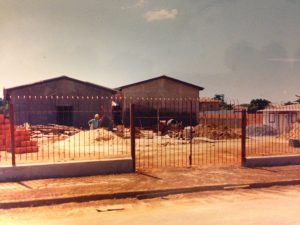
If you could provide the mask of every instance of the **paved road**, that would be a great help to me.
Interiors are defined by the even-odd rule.
[[[46,207],[5,210],[0,210],[0,225],[13,224],[20,225],[24,224],[37,225],[60,224],[69,225],[86,224],[90,225],[107,224],[127,224],[131,225],[150,224],[171,224],[175,225],[190,224],[198,224],[213,225],[218,224],[227,225],[241,225],[266,224],[279,225],[300,224],[300,186],[292,186],[288,187],[276,187],[265,189],[241,190],[213,192],[200,193],[185,195],[179,195],[166,198],[146,200],[141,201],[129,199],[125,200],[106,201],[77,204],[69,204]]]

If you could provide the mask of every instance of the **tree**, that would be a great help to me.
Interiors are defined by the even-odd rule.
[[[265,99],[253,99],[252,101],[251,99],[250,105],[248,107],[248,112],[253,113],[257,112],[258,110],[262,110],[266,108],[271,102]]]
[[[297,99],[293,102],[300,103],[300,96],[298,95],[296,95]]]
[[[224,94],[215,94],[214,98],[212,99],[218,100],[222,103],[224,103],[224,98],[225,98]]]
[[[294,103],[290,101],[286,102],[285,101],[284,105],[293,105]]]
[[[296,104],[300,104],[300,95],[295,95],[297,99],[296,100],[291,102],[292,101],[285,102],[284,105],[291,105]]]
[[[224,94],[215,94],[214,98],[213,99],[220,101],[220,108],[226,110],[231,110],[233,109],[233,105],[232,104],[228,104],[225,102],[225,98]]]

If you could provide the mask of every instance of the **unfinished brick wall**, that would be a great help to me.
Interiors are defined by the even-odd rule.
[[[14,135],[15,133],[15,153],[18,154],[36,152],[38,152],[38,146],[36,141],[31,141],[30,138],[30,131],[25,129],[26,128],[14,128],[15,130]],[[11,132],[10,123],[9,119],[4,118],[4,114],[0,114],[0,151],[6,151],[10,152],[11,150]]]

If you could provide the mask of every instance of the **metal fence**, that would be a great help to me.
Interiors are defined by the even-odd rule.
[[[43,163],[82,160],[92,160],[112,158],[132,157],[137,169],[200,166],[223,166],[240,165],[249,156],[262,156],[288,154],[298,154],[300,147],[300,109],[299,105],[286,106],[282,108],[268,109],[251,113],[244,111],[225,110],[213,111],[199,111],[199,99],[142,98],[125,98],[90,96],[53,96],[49,97],[41,96],[19,96],[11,98],[8,103],[10,107],[4,114],[0,114],[0,165],[31,163]],[[94,118],[95,113],[101,114],[100,128],[91,130],[87,121]]]
[[[135,114],[136,134],[141,137],[136,139],[136,168],[178,167],[200,166],[221,165],[239,165],[241,162],[241,121],[237,118],[230,118],[231,111],[228,110],[222,111],[222,119],[220,114],[215,120],[211,120],[215,115],[206,114],[206,119],[200,118],[199,103],[199,99],[164,99],[141,99],[130,102],[135,104]],[[230,127],[226,124],[228,119],[230,119]]]
[[[10,110],[0,117],[0,144],[1,164],[45,163],[80,160],[92,160],[113,158],[130,157],[130,141],[129,128],[125,126],[120,126],[114,123],[112,108],[113,99],[109,97],[57,96],[48,97],[42,96],[19,96],[11,98],[9,102]],[[96,113],[101,114],[100,129],[90,129],[88,122],[92,119]]]
[[[254,113],[250,113],[247,115],[252,117],[252,124],[247,124],[246,132],[247,136],[246,143],[246,155],[249,156],[261,156],[261,157],[273,155],[300,154],[300,104],[294,104],[292,105],[284,105],[271,108],[267,108],[263,110],[258,111]]]

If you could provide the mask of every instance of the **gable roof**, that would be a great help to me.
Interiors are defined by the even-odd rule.
[[[291,105],[285,105],[276,107],[266,108],[262,110],[258,110],[261,112],[271,112],[269,113],[278,112],[300,112],[300,104],[295,104]]]
[[[68,80],[79,83],[96,88],[104,89],[109,91],[114,94],[116,91],[112,89],[106,87],[91,83],[84,81],[83,81],[66,76],[62,75],[64,76],[61,76],[53,78],[40,81],[28,84],[18,86],[10,88],[5,89],[5,91],[10,91],[18,89],[20,89],[35,85],[42,84],[55,81],[61,80],[63,79]]]
[[[195,88],[196,88],[200,91],[204,89],[204,88],[187,82],[180,80],[164,75],[160,76],[149,79],[134,83],[123,86],[116,88],[116,90],[120,90],[120,91],[125,88],[129,87],[134,86],[156,80],[163,79],[163,78],[166,79],[181,83],[192,87]]]

